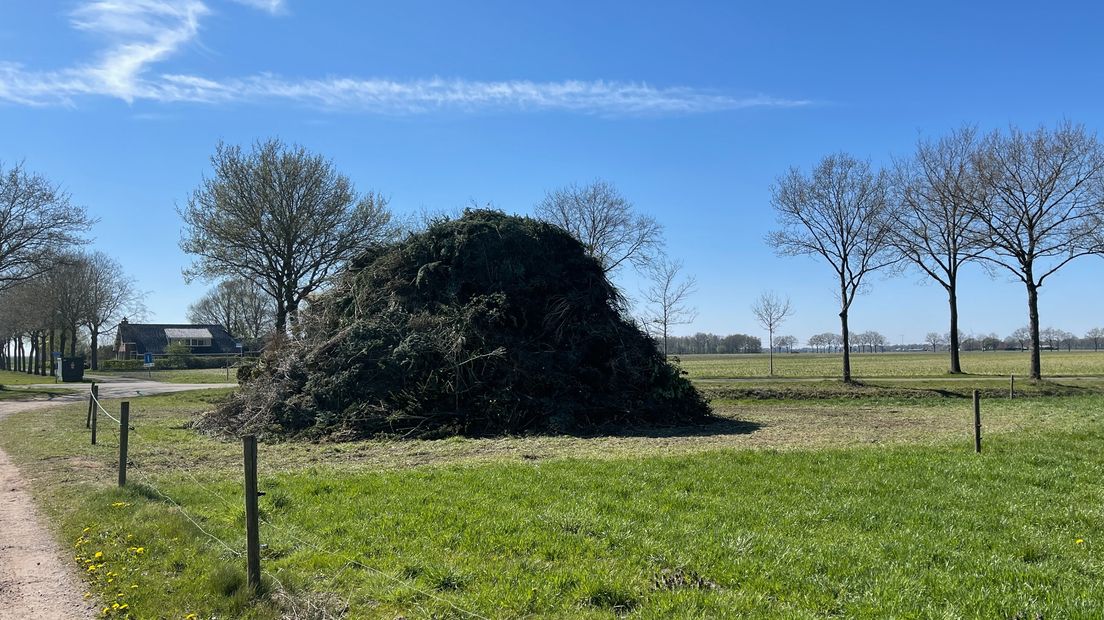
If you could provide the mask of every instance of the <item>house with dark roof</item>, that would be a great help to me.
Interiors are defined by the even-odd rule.
[[[167,347],[172,343],[181,342],[190,347],[192,353],[198,355],[207,355],[236,354],[240,352],[236,341],[223,326],[215,324],[131,324],[125,317],[118,326],[114,348],[116,359],[122,360],[142,358],[147,352],[157,356],[164,355]]]

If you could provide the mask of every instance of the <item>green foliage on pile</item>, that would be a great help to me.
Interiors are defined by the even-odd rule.
[[[688,423],[704,419],[709,411],[702,397],[657,350],[652,340],[623,315],[623,301],[601,268],[567,232],[546,223],[487,210],[471,210],[458,219],[437,220],[425,231],[368,252],[353,263],[333,291],[315,300],[303,322],[304,338],[281,346],[248,371],[244,388],[230,403],[206,418],[205,424],[223,431],[361,437],[383,435],[425,437],[533,432],[577,432],[600,427]]]

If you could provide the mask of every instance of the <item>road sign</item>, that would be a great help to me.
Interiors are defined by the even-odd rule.
[[[153,368],[154,364],[153,354],[147,352],[144,356],[144,367],[149,368]]]

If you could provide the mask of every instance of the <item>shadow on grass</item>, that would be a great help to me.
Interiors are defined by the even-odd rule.
[[[634,426],[602,427],[568,434],[577,437],[585,438],[612,437],[672,438],[679,437],[698,437],[732,435],[745,435],[753,433],[765,426],[759,423],[716,416],[709,416],[700,423],[671,426]]]

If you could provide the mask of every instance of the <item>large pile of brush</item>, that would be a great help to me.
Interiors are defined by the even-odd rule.
[[[663,359],[652,340],[623,315],[621,298],[599,265],[569,233],[545,222],[477,209],[455,219],[437,221],[425,231],[371,251],[352,263],[336,287],[313,302],[302,323],[302,336],[269,353],[244,374],[242,391],[200,424],[222,432],[353,438],[376,436],[430,437],[535,432],[579,432],[628,426],[685,424],[705,419],[709,409],[696,389]]]

